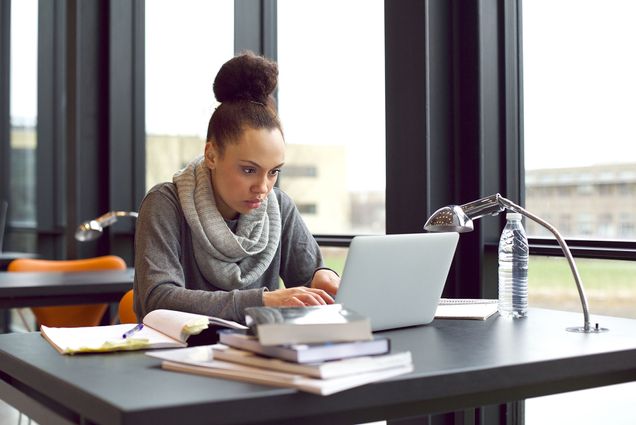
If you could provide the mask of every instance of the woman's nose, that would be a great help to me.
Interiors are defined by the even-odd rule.
[[[257,193],[267,193],[269,189],[267,176],[261,178],[260,177],[258,181],[253,187],[253,191]]]

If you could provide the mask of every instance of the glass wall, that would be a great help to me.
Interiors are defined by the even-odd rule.
[[[609,0],[602,3],[586,0],[533,0],[523,2],[523,48],[526,205],[529,210],[550,222],[567,238],[595,240],[636,240],[636,130],[632,123],[636,108],[633,100],[636,96],[636,56],[632,54],[636,28],[632,23],[636,17],[636,3],[629,0]],[[636,418],[627,395],[634,392],[634,383],[529,400],[526,404],[526,425],[571,422],[584,425],[597,423],[632,424]],[[636,262],[589,259],[575,259],[588,297],[593,324],[599,314],[636,318]],[[529,271],[529,302],[532,307],[544,307],[581,312],[581,307],[574,281],[564,258],[531,257]],[[549,233],[534,223],[525,222],[530,237],[550,237]]]
[[[531,0],[523,3],[524,107],[526,186],[526,205],[528,209],[555,225],[565,237],[636,240],[636,129],[633,125],[633,118],[636,114],[636,78],[636,55],[631,54],[633,41],[636,37],[636,28],[632,23],[636,15],[636,3],[628,0],[609,0],[601,4],[590,0]],[[526,223],[529,236],[547,236],[548,232],[534,223]]]
[[[280,74],[278,94],[279,108],[287,142],[286,163],[280,177],[280,185],[295,201],[311,231],[315,234],[385,233],[385,119],[384,78],[384,3],[380,0],[329,0],[308,3],[291,0],[278,0],[278,59]]]
[[[526,178],[526,205],[528,209],[551,223],[567,238],[603,240],[636,240],[636,129],[632,124],[632,117],[636,115],[636,104],[632,101],[636,96],[636,56],[630,54],[632,41],[636,38],[636,28],[629,23],[636,17],[636,3],[625,0],[610,0],[599,7],[598,3],[588,0],[534,0],[523,3],[524,99]],[[582,280],[590,297],[591,311],[613,315],[636,317],[636,309],[625,309],[624,304],[636,305],[636,274],[632,263],[621,261],[578,261]],[[554,302],[569,309],[579,311],[578,294],[565,265],[545,258],[536,258],[530,272],[543,274],[542,279],[531,279],[530,284],[543,288],[534,291],[536,305],[549,306]],[[529,236],[549,237],[550,233],[529,220],[526,224]]]
[[[35,161],[37,138],[36,132],[37,116],[37,90],[38,0],[22,0],[11,2],[11,46],[10,69],[10,88],[11,178],[9,206],[9,222],[14,226],[34,227],[36,223],[36,202],[35,197],[36,165]],[[26,245],[14,248],[30,249]]]
[[[195,157],[203,153],[208,121],[216,105],[212,88],[215,75],[222,64],[234,55],[234,0],[213,1],[201,0],[182,2],[168,0],[153,0],[145,3],[146,15],[146,55],[145,59],[146,79],[146,189],[160,182],[172,180],[173,174]]]

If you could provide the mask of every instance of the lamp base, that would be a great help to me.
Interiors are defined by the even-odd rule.
[[[593,327],[589,327],[582,326],[584,327],[569,327],[565,329],[570,332],[581,333],[601,333],[609,331],[609,329],[607,328],[603,328],[599,327],[598,323]]]

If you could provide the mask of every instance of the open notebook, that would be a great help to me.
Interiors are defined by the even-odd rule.
[[[150,312],[143,318],[143,325],[125,324],[89,327],[58,328],[41,326],[41,335],[60,353],[67,354],[162,348],[169,348],[186,347],[191,336],[199,335],[204,331],[211,327],[209,334],[213,337],[217,337],[216,332],[219,328],[248,329],[243,325],[235,322],[214,317],[178,311],[158,309]]]

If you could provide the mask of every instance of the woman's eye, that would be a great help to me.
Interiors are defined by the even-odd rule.
[[[281,173],[282,170],[280,169],[275,169],[270,171],[270,175],[275,176]]]
[[[257,171],[253,168],[248,167],[244,167],[243,170],[244,173],[247,174],[252,174],[256,172]]]

